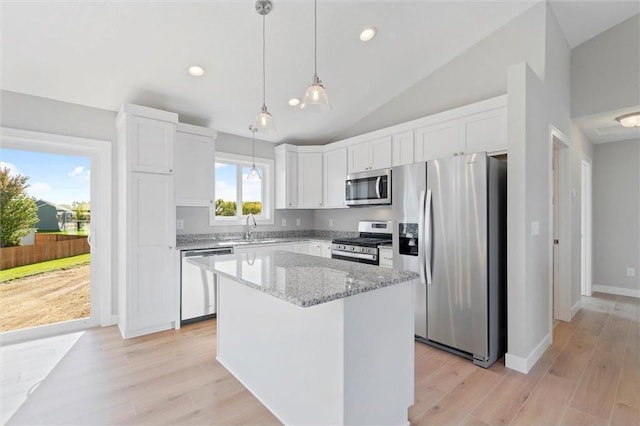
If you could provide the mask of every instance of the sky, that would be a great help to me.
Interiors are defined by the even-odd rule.
[[[237,170],[235,165],[231,165],[217,162],[216,165],[215,198],[230,201],[236,201],[236,196]],[[243,197],[243,201],[262,201],[261,190],[262,180],[247,180],[246,177],[250,167],[243,167],[242,183]]]
[[[81,202],[90,202],[90,157],[73,156],[0,148],[0,168],[9,168],[11,175],[20,174],[29,177],[27,193],[37,199],[42,199],[57,204],[64,204],[71,205],[74,201]]]

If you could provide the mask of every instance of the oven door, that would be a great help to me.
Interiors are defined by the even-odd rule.
[[[346,260],[349,261],[369,264],[374,265],[379,265],[379,258],[377,254],[356,253],[343,251],[332,249],[332,259]]]
[[[353,174],[347,176],[345,188],[345,198],[347,206],[372,205],[386,205],[391,204],[391,169],[378,170]]]

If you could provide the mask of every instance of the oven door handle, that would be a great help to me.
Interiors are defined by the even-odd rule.
[[[374,254],[355,253],[351,252],[338,251],[334,249],[333,251],[332,249],[332,255],[342,256],[346,257],[362,259],[370,260],[375,261],[376,259],[376,255]]]

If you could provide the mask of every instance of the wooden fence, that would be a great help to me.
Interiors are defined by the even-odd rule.
[[[55,234],[36,234],[35,244],[33,245],[0,248],[0,269],[5,269],[67,257],[88,253],[91,251],[86,236],[65,235]]]

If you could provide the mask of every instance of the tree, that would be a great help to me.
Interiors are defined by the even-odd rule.
[[[222,199],[218,199],[215,203],[215,212],[216,216],[236,216],[237,207],[236,202],[232,201],[225,201]]]
[[[34,199],[26,194],[27,182],[30,177],[20,175],[10,176],[8,167],[0,169],[0,247],[16,246],[20,245],[20,239],[26,236],[34,230],[34,225],[39,221],[37,213],[38,209]]]
[[[74,201],[72,204],[72,210],[74,210],[76,223],[77,223],[77,232],[81,231],[83,223],[90,221],[90,206],[88,202],[78,202]]]

